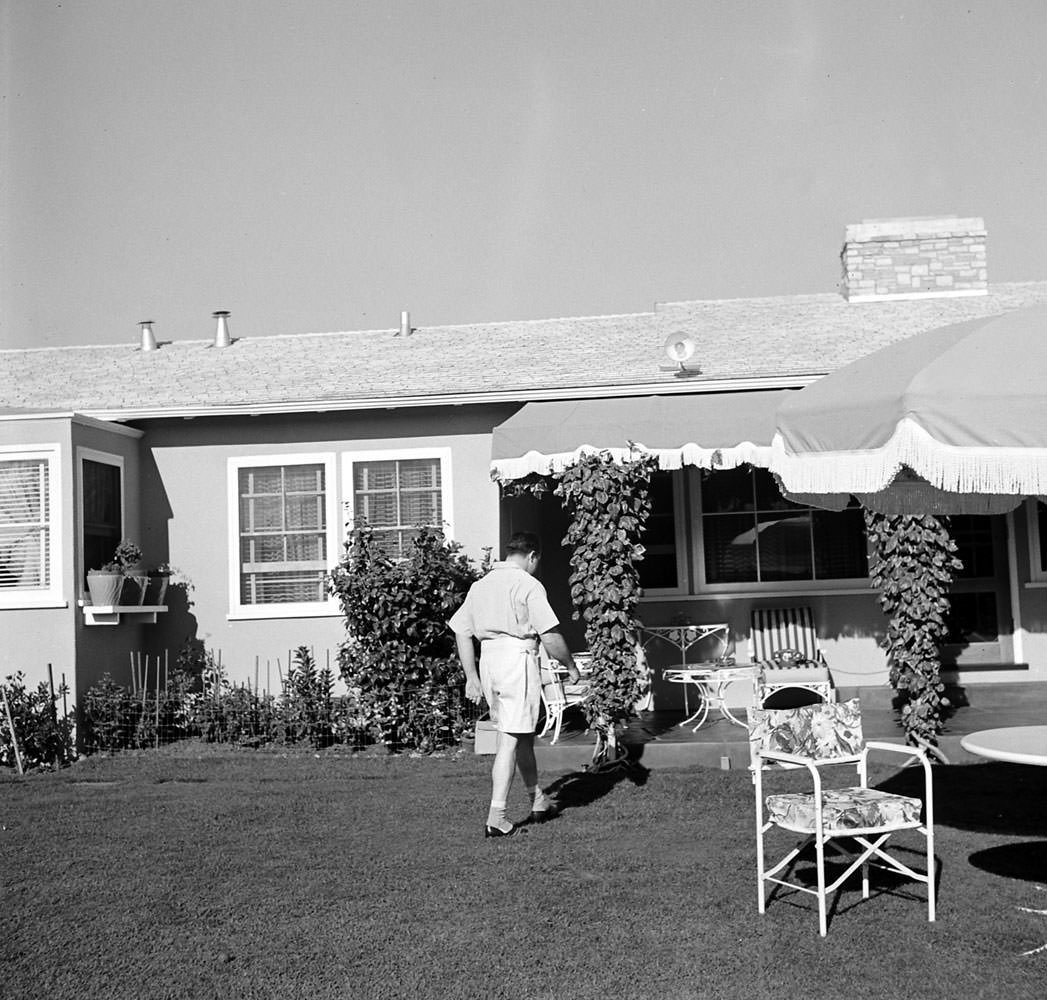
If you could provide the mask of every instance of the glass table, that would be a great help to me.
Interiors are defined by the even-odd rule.
[[[727,623],[642,626],[641,644],[645,650],[648,645],[656,641],[662,641],[675,647],[680,653],[680,666],[665,669],[662,675],[667,682],[684,684],[684,709],[686,717],[680,725],[692,725],[695,732],[706,722],[711,707],[717,707],[724,718],[738,725],[745,726],[746,722],[738,719],[726,705],[726,689],[732,683],[745,680],[752,686],[755,678],[755,666],[738,666],[726,655],[731,631]],[[719,646],[713,650],[714,655],[697,662],[688,662],[688,651],[706,640],[712,640]],[[690,709],[688,691],[691,685],[697,689],[699,707],[692,713]]]

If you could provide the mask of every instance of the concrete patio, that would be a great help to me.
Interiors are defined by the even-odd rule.
[[[744,768],[748,765],[749,753],[746,730],[724,718],[713,708],[707,721],[696,731],[682,725],[683,711],[647,711],[626,728],[625,741],[633,758],[649,768],[691,767]],[[954,707],[938,745],[951,763],[971,763],[981,760],[961,749],[960,739],[971,732],[1000,727],[1047,723],[1047,683],[1014,683],[1006,684],[973,684],[947,687],[946,693]],[[585,719],[578,709],[568,710],[559,739],[554,746],[547,737],[537,740],[536,751],[541,769],[580,768],[591,760],[596,738],[584,729]],[[904,736],[891,700],[895,693],[887,688],[838,689],[838,701],[858,696],[861,704],[865,738],[904,743]]]

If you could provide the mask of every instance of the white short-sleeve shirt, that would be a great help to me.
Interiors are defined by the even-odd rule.
[[[472,585],[462,605],[448,622],[454,633],[473,636],[481,640],[505,636],[520,638],[533,638],[556,627],[559,622],[548,601],[544,586],[526,571],[511,563],[499,562],[493,564],[491,571]]]

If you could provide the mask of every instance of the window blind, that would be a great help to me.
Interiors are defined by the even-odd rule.
[[[373,530],[374,541],[391,558],[403,558],[420,526],[441,525],[443,521],[442,498],[442,472],[440,458],[433,458],[355,462],[353,469],[353,507],[356,519],[365,521]]]
[[[0,590],[47,589],[50,585],[50,554],[51,536],[49,496],[49,466],[46,459],[0,460]]]
[[[321,602],[327,601],[327,542],[325,469],[322,463],[268,467],[244,468],[239,471],[240,549],[241,602],[246,605]]]

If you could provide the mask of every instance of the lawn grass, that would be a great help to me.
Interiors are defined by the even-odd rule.
[[[1047,916],[1023,913],[1019,906],[1047,908],[1047,895],[1034,881],[1047,836],[1047,770],[991,764],[936,769],[937,853],[941,866],[938,922],[928,924],[922,887],[901,885],[902,895],[844,893],[826,939],[819,938],[813,898],[778,899],[761,918],[756,910],[752,789],[747,773],[706,769],[660,770],[630,777],[547,774],[567,807],[557,820],[505,841],[482,839],[489,759],[463,755],[430,759],[250,752],[194,746],[86,760],[61,773],[0,782],[3,905],[0,909],[0,995],[13,998],[522,998],[847,998],[1042,998],[1047,992],[1047,951],[1023,958],[1019,953],[1047,941]],[[886,781],[907,790],[917,775],[909,771]],[[516,786],[510,816],[525,810],[522,788]]]

